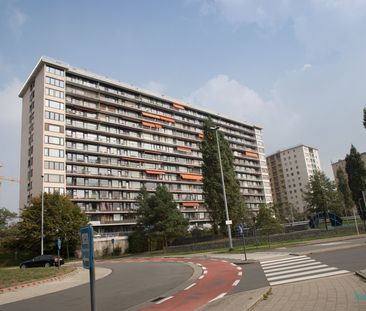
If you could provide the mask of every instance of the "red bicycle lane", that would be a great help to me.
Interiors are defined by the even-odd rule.
[[[175,262],[179,261],[188,262],[202,266],[202,275],[193,283],[184,290],[177,293],[173,296],[167,297],[158,301],[154,304],[141,309],[144,311],[155,310],[163,310],[186,311],[195,310],[200,307],[205,305],[211,301],[222,297],[235,286],[239,283],[241,274],[241,268],[228,262],[221,260],[215,260],[183,258],[161,258],[157,261],[156,257],[153,261],[170,262]]]

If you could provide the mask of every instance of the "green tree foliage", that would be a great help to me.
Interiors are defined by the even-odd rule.
[[[269,236],[271,234],[278,233],[283,231],[283,227],[280,222],[275,216],[273,210],[269,207],[265,205],[261,205],[258,214],[256,218],[256,228],[258,228],[263,234],[267,235],[268,239],[268,243],[270,243]]]
[[[66,254],[67,243],[72,254],[80,243],[79,229],[87,224],[87,218],[77,205],[72,202],[65,196],[57,193],[51,194],[44,193],[44,253],[55,253],[57,249],[56,244],[58,237],[63,241],[62,253]],[[22,250],[26,250],[30,253],[38,254],[40,252],[41,238],[41,196],[37,196],[32,199],[32,204],[24,208],[20,216],[21,219],[18,225],[19,234],[17,238],[17,244]]]
[[[138,197],[138,202],[139,206],[138,213],[139,217],[138,226],[138,230],[145,233],[146,236],[150,241],[155,240],[162,240],[165,247],[174,239],[187,234],[188,224],[188,220],[184,218],[182,213],[177,208],[177,204],[174,200],[172,194],[167,190],[165,186],[158,185],[154,194],[153,195],[149,195],[145,187],[142,188]]]
[[[307,205],[307,208],[310,213],[332,212],[339,215],[342,207],[341,201],[337,191],[335,183],[330,180],[324,173],[320,171],[316,171],[310,178],[309,182],[306,187],[306,189],[303,194],[304,199]],[[327,230],[327,216],[325,213],[325,224]]]
[[[366,108],[364,108],[363,111],[363,124],[366,129]]]
[[[359,214],[362,219],[365,219],[365,215],[360,208],[359,201],[362,200],[362,191],[366,191],[366,170],[360,154],[352,144],[350,151],[350,154],[347,155],[345,160],[346,162],[346,170],[348,177],[348,183],[352,196],[353,201],[357,207]]]
[[[352,196],[348,183],[347,177],[343,170],[340,168],[337,169],[336,176],[338,181],[337,188],[342,202],[344,213],[345,216],[350,215],[352,215],[352,209],[354,205],[352,198]]]
[[[201,149],[203,161],[202,167],[203,177],[203,190],[206,205],[210,213],[214,233],[217,234],[220,230],[226,234],[226,227],[225,222],[226,218],[220,167],[217,147],[216,132],[212,128],[216,126],[209,117],[203,124],[204,137],[201,145]],[[248,214],[243,197],[240,193],[240,186],[235,173],[233,162],[233,155],[228,143],[222,134],[218,131],[220,149],[223,169],[227,202],[229,213],[229,217],[233,222],[234,226],[247,220]]]
[[[17,213],[12,212],[5,208],[0,208],[0,233],[3,233],[4,231],[4,230],[8,229],[9,225],[9,223],[17,217]]]

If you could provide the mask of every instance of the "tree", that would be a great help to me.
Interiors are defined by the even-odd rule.
[[[308,211],[312,213],[324,213],[325,225],[326,229],[328,229],[327,222],[327,213],[331,212],[339,214],[341,209],[341,202],[334,182],[331,181],[324,173],[320,171],[316,171],[310,178],[309,182],[306,187],[306,189],[303,194],[304,199],[307,205]]]
[[[0,208],[0,232],[1,232],[6,229],[9,225],[9,223],[17,217],[17,213],[9,211],[8,209],[4,208]]]
[[[215,125],[212,120],[209,118],[204,121],[203,127],[204,137],[200,147],[201,149],[203,162],[202,166],[203,180],[203,190],[205,202],[211,218],[214,232],[216,234],[221,230],[222,233],[226,233],[226,224],[225,226],[226,215],[224,205],[224,200],[220,167],[216,136],[215,130],[211,130]],[[234,226],[245,221],[248,215],[243,197],[240,192],[240,185],[237,179],[233,164],[234,160],[233,155],[228,143],[222,133],[218,132],[219,141],[224,178],[227,202],[229,216],[232,221]]]
[[[364,108],[363,111],[363,124],[366,129],[366,108]]]
[[[352,196],[348,183],[347,177],[343,170],[340,168],[337,169],[336,175],[338,183],[337,182],[337,187],[344,209],[344,215],[346,216],[351,213],[351,211],[354,205],[352,198]]]
[[[87,224],[87,218],[77,205],[71,201],[66,196],[56,193],[52,194],[44,193],[44,253],[53,252],[56,250],[56,242],[59,237],[62,241],[63,245],[67,245],[71,252],[75,252],[76,247],[80,244],[79,229]],[[17,244],[24,250],[36,254],[40,252],[41,230],[41,196],[37,196],[32,199],[32,203],[24,208],[21,213],[21,219],[18,225],[19,233]],[[62,252],[65,253],[65,247],[62,247]]]
[[[366,216],[359,204],[359,201],[362,200],[362,191],[366,190],[366,170],[360,154],[353,145],[351,145],[350,154],[347,155],[345,160],[346,162],[346,170],[348,177],[348,183],[352,196],[353,201],[357,207],[360,217],[364,220]]]
[[[280,222],[273,214],[274,214],[272,210],[268,206],[264,205],[260,206],[258,214],[256,218],[256,227],[261,230],[263,234],[267,235],[269,245],[270,247],[270,240],[269,235],[272,234],[280,232],[284,229],[283,228]]]
[[[174,200],[172,194],[167,190],[165,186],[158,185],[154,194],[153,195],[149,195],[145,187],[142,188],[138,197],[139,208],[137,212],[139,216],[138,225],[140,231],[144,231],[147,237],[151,239],[161,239],[165,247],[175,238],[187,234],[188,224],[188,220],[184,218],[182,213],[177,208],[177,204]]]

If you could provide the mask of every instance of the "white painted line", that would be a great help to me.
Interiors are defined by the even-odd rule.
[[[305,267],[295,269],[291,269],[277,272],[269,273],[266,274],[267,277],[284,274],[285,273],[289,273],[302,271],[313,270],[320,268],[324,268],[329,266],[325,264],[319,264],[315,266]]]
[[[261,264],[262,267],[266,267],[275,266],[282,264],[292,263],[293,262],[304,261],[312,258],[307,257],[301,258],[296,258],[288,260],[286,260],[274,263],[265,264]]]
[[[259,263],[263,264],[272,263],[281,261],[290,259],[303,258],[307,256],[303,255],[302,256],[288,257],[280,259],[273,260],[267,261],[262,261]]]
[[[227,261],[225,260],[220,260],[223,262],[227,263]]]
[[[227,293],[223,293],[219,295],[213,299],[208,302],[212,302],[221,298],[225,296],[226,294]]]
[[[237,270],[241,271],[243,269],[241,267],[237,267]]]
[[[206,275],[201,275],[199,278],[200,280],[204,278],[205,276]]]
[[[192,283],[192,284],[185,288],[184,290],[189,290],[191,288],[196,285],[196,283]]]
[[[235,281],[234,282],[232,285],[233,286],[237,286],[240,281],[240,279],[239,279]]]
[[[237,266],[233,263],[230,264],[235,267]]]
[[[208,272],[209,271],[205,270],[204,269],[203,274],[207,274]]]
[[[171,296],[167,297],[157,302],[156,303],[156,304],[160,304],[174,297],[175,296]]]
[[[239,273],[238,271],[238,276],[242,276],[242,271],[240,271]]]
[[[296,265],[292,265],[284,267],[272,269],[267,269],[269,270],[263,269],[265,273],[279,271],[289,270],[295,268],[301,267],[314,266],[320,264],[320,262],[314,261],[309,263],[303,264],[304,263],[299,263]]]
[[[203,266],[202,267],[203,270],[207,270],[207,268]]]
[[[330,272],[321,274],[313,275],[305,277],[302,277],[285,280],[273,282],[270,282],[270,285],[278,285],[288,283],[292,283],[294,282],[307,280],[319,278],[336,275],[348,273],[349,271],[344,270],[340,270],[338,271]]]
[[[198,263],[196,264],[201,267],[202,267],[202,264]]]
[[[275,265],[263,267],[262,266],[263,270],[266,270],[274,268],[287,266],[296,265],[300,263],[305,263],[312,262],[316,261],[313,259],[303,259],[295,262],[287,263],[286,263]]]
[[[278,280],[282,279],[295,277],[299,276],[308,275],[316,273],[325,272],[331,271],[338,270],[337,268],[333,267],[327,267],[329,268],[325,268],[314,271],[307,271],[295,273],[278,276],[267,278],[269,282],[270,281]]]

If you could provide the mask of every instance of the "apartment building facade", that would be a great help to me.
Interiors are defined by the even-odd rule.
[[[294,211],[304,212],[305,208],[305,203],[302,194],[311,177],[315,171],[320,171],[321,169],[318,149],[304,145],[299,145],[285,150],[279,151],[267,157],[267,164],[270,177],[270,181],[272,192],[273,202],[277,204],[282,204],[290,206],[290,214]],[[291,220],[292,215],[288,215]]]
[[[338,169],[344,170],[343,171],[347,179],[346,166],[346,161],[344,160],[338,160],[337,162],[331,163],[333,173],[336,183],[338,183],[337,173]],[[364,163],[365,167],[366,165],[366,152],[362,152],[364,153],[361,153],[361,158]]]
[[[203,121],[210,116],[219,127],[232,148],[235,160],[235,168],[243,195],[250,209],[257,210],[260,204],[272,201],[261,128],[239,122],[190,106],[166,96],[158,95],[127,84],[91,73],[50,58],[42,57],[25,83],[19,95],[22,99],[21,175],[20,180],[20,209],[30,203],[32,198],[40,194],[42,190],[49,193],[57,192],[68,195],[86,214],[98,232],[128,232],[136,222],[136,198],[142,186],[153,192],[158,184],[164,184],[173,195],[179,209],[190,222],[191,226],[209,226],[209,214],[203,203],[200,143],[203,137],[202,128]]]

